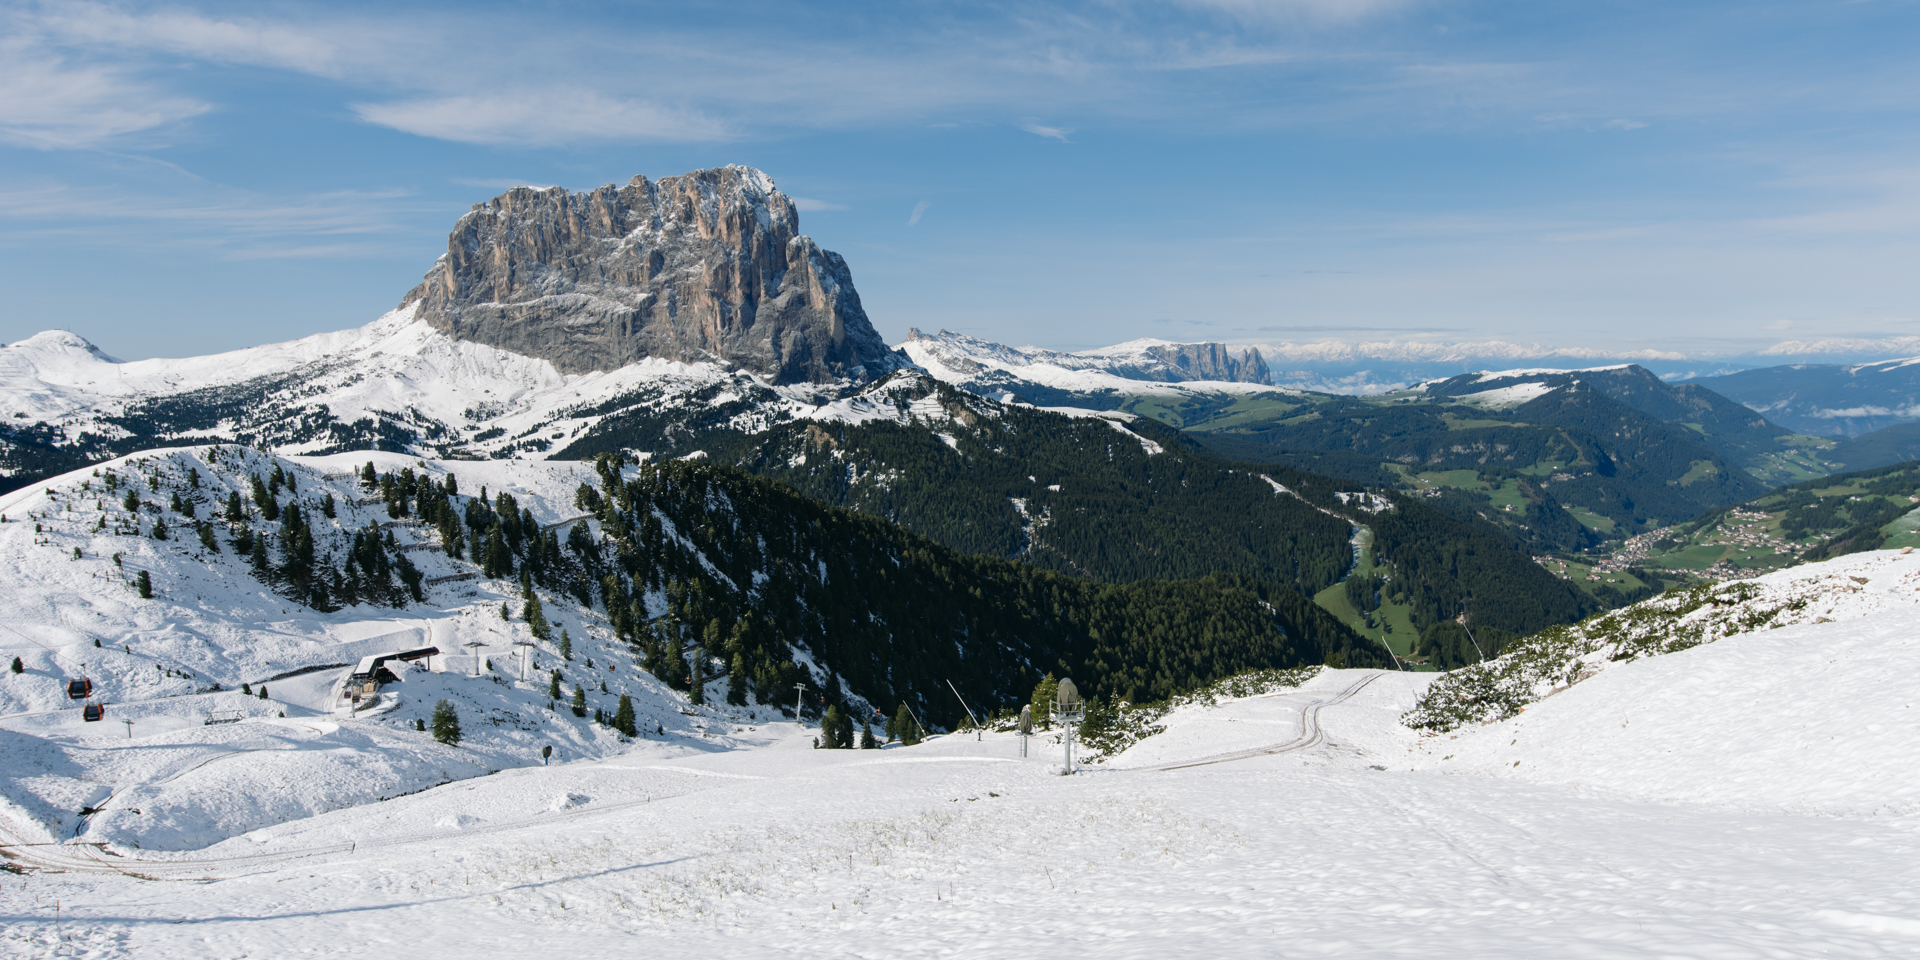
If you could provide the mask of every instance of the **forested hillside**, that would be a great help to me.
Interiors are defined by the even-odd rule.
[[[1110,582],[1190,578],[1227,573],[1280,583],[1309,595],[1340,580],[1350,563],[1349,524],[1314,507],[1331,503],[1337,481],[1288,469],[1246,470],[1197,450],[1180,433],[1148,419],[1077,417],[983,400],[926,378],[901,379],[882,398],[895,409],[922,411],[912,418],[786,422],[756,433],[720,429],[664,437],[651,419],[612,420],[559,454],[563,458],[634,449],[683,454],[698,449],[709,459],[787,483],[804,494],[888,520],[963,552],[1021,559],[1041,567]],[[1261,471],[1314,502],[1277,495]]]
[[[410,555],[428,542],[451,563],[489,580],[519,581],[525,619],[548,641],[540,598],[602,615],[613,637],[635,645],[649,671],[698,698],[721,676],[729,700],[790,704],[795,682],[825,683],[828,703],[910,704],[926,721],[950,727],[963,713],[947,683],[978,708],[1016,705],[1045,673],[1075,677],[1089,693],[1110,699],[1156,700],[1243,670],[1320,663],[1385,664],[1385,654],[1289,588],[1236,574],[1108,585],[1018,562],[962,553],[877,518],[820,503],[774,481],[698,461],[671,461],[620,471],[616,457],[597,460],[598,484],[580,484],[573,503],[585,516],[545,526],[507,490],[464,492],[452,472],[402,470],[300,482],[272,458],[232,448],[211,448],[199,462],[208,473],[159,464],[141,481],[103,473],[103,531],[175,542],[190,554],[248,557],[246,571],[287,600],[319,611],[366,604],[401,607],[433,599]],[[335,520],[351,504],[378,505],[391,522],[348,528]],[[395,528],[430,538],[425,544],[396,543]],[[177,588],[163,579],[141,589],[167,592]]]

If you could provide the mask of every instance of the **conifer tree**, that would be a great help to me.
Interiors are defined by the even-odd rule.
[[[558,649],[563,658],[568,661],[572,661],[572,646],[569,634],[564,628],[558,645]]]
[[[432,715],[431,726],[434,739],[441,743],[451,746],[457,745],[463,739],[456,709],[445,699],[437,702]]]
[[[263,684],[261,688],[259,688],[257,695],[258,699],[265,700],[269,698],[267,686]]]
[[[230,491],[226,507],[226,518],[231,523],[241,522],[245,517],[245,509],[238,490]]]
[[[914,719],[909,707],[903,702],[898,709],[893,720],[893,732],[903,745],[911,746],[920,742],[920,732],[918,723]]]
[[[482,565],[485,575],[490,579],[497,579],[511,574],[514,569],[511,554],[503,538],[500,525],[496,522],[487,532],[482,553]]]
[[[820,742],[823,748],[834,749],[839,747],[838,732],[841,720],[841,716],[838,705],[829,704],[821,722],[821,729]]]
[[[18,675],[24,671],[24,665],[22,659],[16,655],[11,664],[11,672]]]
[[[261,511],[262,517],[269,521],[276,521],[279,516],[279,506],[275,498],[257,476],[251,477],[252,495],[256,505]]]
[[[853,749],[856,745],[852,716],[850,711],[842,710],[833,730],[834,739],[836,748],[843,749]]]
[[[529,587],[525,592],[526,598],[523,610],[523,617],[527,622],[534,637],[539,640],[547,640],[551,634],[550,627],[544,616],[543,610],[537,594]]]
[[[878,749],[881,745],[876,741],[871,728],[871,724],[863,721],[858,745],[860,749]]]
[[[577,717],[585,717],[587,713],[587,703],[585,691],[582,685],[576,684],[572,699],[571,707],[573,714]]]
[[[336,518],[336,502],[331,492],[328,492],[323,499],[321,506],[322,513],[326,518],[331,519]]]
[[[136,583],[139,595],[143,599],[151,599],[153,595],[153,590],[150,577],[149,572],[145,570],[140,570],[137,576]]]
[[[550,683],[548,693],[549,700],[558,701],[562,696],[560,683],[562,679],[559,669],[553,669],[550,674]]]
[[[679,685],[687,680],[686,652],[684,642],[680,634],[677,624],[668,623],[665,628],[670,635],[666,648],[666,657],[665,668],[668,674],[660,678],[672,685]]]
[[[729,668],[728,679],[727,702],[733,706],[747,706],[749,686],[748,670],[743,653],[735,653]]]
[[[1058,682],[1050,671],[1036,686],[1029,700],[1033,710],[1034,720],[1044,726],[1050,726],[1052,709],[1057,695]]]
[[[621,733],[629,737],[637,736],[637,724],[630,695],[623,693],[620,698],[612,726]]]
[[[708,657],[706,648],[701,646],[696,648],[691,659],[690,672],[688,677],[690,702],[697,705],[704,704],[705,700],[706,664]]]

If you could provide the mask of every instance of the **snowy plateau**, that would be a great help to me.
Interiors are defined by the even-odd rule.
[[[1920,701],[1911,674],[1920,646],[1920,555],[1883,550],[1778,572],[1709,607],[1721,625],[1686,649],[1622,660],[1596,656],[1510,718],[1431,734],[1405,724],[1438,675],[1322,669],[1295,687],[1190,700],[1157,721],[1159,731],[1063,777],[1057,734],[967,733],[868,751],[813,750],[815,731],[762,706],[697,705],[647,675],[594,610],[546,596],[548,620],[572,637],[572,661],[499,612],[521,592],[433,549],[405,551],[426,533],[390,519],[353,472],[364,462],[511,494],[544,526],[582,522],[572,491],[594,471],[584,463],[434,460],[389,453],[278,457],[225,445],[146,452],[0,496],[0,656],[24,668],[0,673],[1,955],[94,957],[489,956],[556,953],[766,957],[1026,957],[1076,951],[1099,957],[1913,957],[1920,949]],[[277,466],[308,502],[332,494],[337,516],[314,525],[323,542],[384,522],[425,579],[427,602],[316,613],[290,604],[249,576],[243,556],[206,550],[185,525],[170,539],[119,535],[109,472],[147,498],[197,476],[186,506],[204,510]],[[349,717],[331,706],[344,665],[370,653],[424,644],[455,654],[386,686],[372,708]],[[544,671],[559,665],[597,708],[631,695],[641,733],[631,740],[549,703]],[[452,748],[415,729],[441,699],[457,705],[467,738]],[[87,724],[64,688],[84,673],[109,711]],[[130,584],[140,570],[158,587],[149,600]]]

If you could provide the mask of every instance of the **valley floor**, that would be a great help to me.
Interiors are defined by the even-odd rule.
[[[1477,743],[1470,775],[1450,774],[1456,741],[1419,738],[1396,721],[1432,676],[1329,670],[1294,692],[1175,712],[1166,732],[1074,777],[1058,777],[1059,746],[1037,736],[1023,760],[1016,737],[955,735],[887,751],[814,751],[808,730],[766,723],[761,744],[689,756],[637,752],[558,766],[515,769],[250,833],[206,848],[150,880],[112,873],[42,872],[0,875],[0,955],[210,958],[371,955],[482,957],[532,954],[776,957],[1018,957],[1077,952],[1096,957],[1892,957],[1920,952],[1920,817],[1787,813],[1760,785],[1742,802],[1651,803],[1615,776],[1685,778],[1685,769],[1559,763],[1546,782],[1526,782],[1527,762],[1578,754],[1581,736],[1553,718],[1592,710],[1568,693],[1528,711],[1543,735],[1492,767],[1509,723],[1460,735]],[[1708,689],[1723,672],[1753,668],[1751,642],[1793,649],[1804,640],[1777,630],[1609,670],[1616,695],[1686,664]],[[1826,689],[1801,702],[1722,710],[1703,728],[1667,730],[1671,745],[1834,711]],[[1882,676],[1877,700],[1906,681]],[[1881,758],[1897,766],[1914,747]]]

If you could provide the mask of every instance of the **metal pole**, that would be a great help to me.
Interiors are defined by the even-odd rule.
[[[128,733],[129,739],[133,738],[132,730],[134,723],[134,721],[130,719],[126,719],[122,721],[126,726]]]
[[[808,687],[803,683],[796,683],[796,722],[804,728],[804,720],[802,712],[804,692]]]

